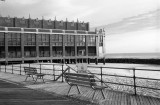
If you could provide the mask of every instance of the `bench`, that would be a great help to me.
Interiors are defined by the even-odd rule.
[[[79,94],[81,94],[79,89],[78,86],[83,86],[81,87],[85,86],[83,87],[89,87],[93,89],[94,91],[92,98],[93,100],[96,91],[99,90],[100,90],[103,98],[105,99],[105,97],[103,91],[106,87],[102,86],[98,86],[96,83],[96,80],[94,79],[94,75],[88,74],[72,73],[64,73],[64,77],[66,82],[70,85],[70,87],[67,94],[67,97],[70,91],[72,86],[76,86]]]
[[[44,79],[43,78],[45,74],[39,73],[38,73],[36,68],[34,67],[24,67],[24,71],[26,76],[25,81],[26,81],[28,77],[32,77],[35,82],[34,83],[38,82],[37,81],[37,79],[42,79],[44,83]],[[36,80],[35,81],[33,76],[36,76]]]

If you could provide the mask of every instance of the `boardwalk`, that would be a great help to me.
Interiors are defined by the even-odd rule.
[[[79,103],[75,101],[58,95],[54,94],[49,94],[45,92],[42,92],[27,88],[14,84],[2,81],[1,79],[0,82],[0,105],[87,105],[84,103]]]
[[[136,96],[130,94],[119,92],[117,92],[109,90],[106,89],[104,93],[106,98],[104,101],[102,97],[100,92],[96,92],[93,102],[94,103],[101,105],[160,105],[160,99],[151,97],[139,96],[138,95]],[[5,73],[0,72],[0,77],[4,79],[12,81],[23,84],[25,87],[37,90],[44,91],[49,93],[53,93],[58,94],[61,96],[65,96],[66,95],[69,88],[68,84],[60,82],[48,81],[44,84],[42,83],[32,84],[34,83],[30,81],[28,82],[23,82],[25,78],[25,76],[18,75]],[[77,99],[84,100],[85,102],[89,101],[93,101],[91,99],[93,92],[93,90],[88,88],[80,87],[81,95],[77,94],[78,92],[74,86],[71,90],[70,95],[71,99]],[[56,105],[58,105],[57,103]],[[83,105],[85,105],[84,103]]]

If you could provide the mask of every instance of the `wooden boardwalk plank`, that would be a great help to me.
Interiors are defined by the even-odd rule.
[[[131,104],[132,105],[138,105],[136,100],[135,96],[130,96]]]
[[[126,99],[127,95],[125,94],[123,94],[122,100],[124,101],[122,101],[124,105],[127,105],[127,103]]]
[[[149,100],[150,100],[152,105],[157,105],[156,99],[155,101],[154,98],[150,97]],[[158,104],[159,105],[160,103]]]
[[[160,103],[160,99],[158,98],[154,98],[153,100],[155,101],[156,105],[159,105]]]
[[[141,104],[140,100],[138,96],[136,96],[136,100],[138,105],[142,105]]]
[[[158,98],[149,97],[137,95],[136,96],[134,95],[121,92],[118,92],[110,90],[105,89],[103,92],[106,98],[104,101],[102,95],[100,91],[96,91],[94,99],[94,101],[101,102],[102,99],[102,105],[160,105],[160,99]],[[70,92],[70,95],[74,95],[75,97],[84,99],[91,100],[91,99],[93,95],[94,90],[90,88],[86,87],[83,87],[79,86],[79,87],[81,94],[78,94],[77,88],[74,86],[73,86]],[[69,85],[64,83],[56,83],[50,86],[48,84],[48,88],[47,86],[41,86],[39,87],[44,88],[48,91],[63,95],[66,95],[68,91],[69,87]]]
[[[144,101],[144,99],[145,97],[142,98],[141,96],[138,96],[140,100],[141,105],[147,105],[147,101]]]
[[[96,91],[95,95],[94,100],[99,101],[101,101],[102,99],[103,104],[101,105],[160,105],[159,102],[160,104],[160,99],[156,98],[143,96],[137,95],[136,96],[134,95],[121,92],[118,92],[110,90],[105,89],[104,91],[103,91],[106,98],[104,101],[102,95],[100,91]],[[77,88],[75,86],[71,88],[70,95],[75,95],[75,97],[85,99],[91,100],[91,99],[93,95],[94,90],[90,88],[86,87],[83,87],[79,86],[79,87],[81,94],[78,94]],[[46,90],[51,92],[51,91],[56,93],[59,94],[66,95],[68,91],[69,87],[69,85],[64,83],[56,83],[52,85],[50,86],[52,87],[48,86],[49,87],[45,86],[40,86],[43,88],[45,87]]]
[[[142,103],[146,103],[143,105],[151,105],[147,97],[145,97],[141,96],[141,100],[144,102]]]
[[[150,97],[147,97],[148,100],[151,105],[154,105]]]

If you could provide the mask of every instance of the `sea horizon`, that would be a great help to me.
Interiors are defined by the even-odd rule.
[[[160,52],[154,52],[150,53],[108,53],[103,56],[106,58],[132,58],[135,59],[133,58],[138,59],[160,59]]]

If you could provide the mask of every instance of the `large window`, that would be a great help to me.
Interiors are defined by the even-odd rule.
[[[51,41],[53,46],[62,46],[63,35],[57,34],[55,34],[51,36]]]
[[[62,42],[62,35],[58,34],[54,34],[53,36],[52,34],[52,38],[51,41],[54,42]]]
[[[79,47],[77,47],[77,55],[80,56],[85,56],[86,55],[86,51],[85,47],[81,46]]]
[[[5,39],[4,33],[0,33],[0,46],[4,46],[5,44],[4,45]]]
[[[10,46],[9,48],[8,46],[8,57],[11,58],[21,58],[21,48],[16,46],[14,47]]]
[[[49,44],[50,40],[49,42],[50,37],[49,34],[39,34],[38,37],[39,45],[49,45]]]
[[[27,57],[36,57],[36,48],[32,46],[33,47],[28,46],[30,47],[25,47],[24,50],[24,56]]]
[[[74,56],[75,55],[75,51],[74,47],[66,47],[65,50],[65,56]]]
[[[8,33],[8,45],[11,46],[20,45],[21,41],[21,38],[20,33]]]
[[[66,35],[66,44],[64,45],[69,46],[74,46],[74,42],[75,36],[73,35]]]
[[[39,56],[42,57],[49,57],[50,56],[49,47],[40,47],[39,50]]]
[[[88,37],[88,46],[95,46],[96,44],[96,36],[90,35]]]
[[[53,49],[52,53],[53,57],[61,57],[63,54],[62,47],[53,47]]]
[[[4,47],[0,47],[0,58],[5,58],[5,47],[3,46]]]
[[[25,41],[24,39],[24,45],[36,45],[36,35],[35,34],[27,33],[25,35],[24,33],[24,37]]]
[[[77,46],[85,46],[85,35],[78,35],[77,38]]]
[[[101,34],[99,37],[99,46],[103,46],[103,36]]]

